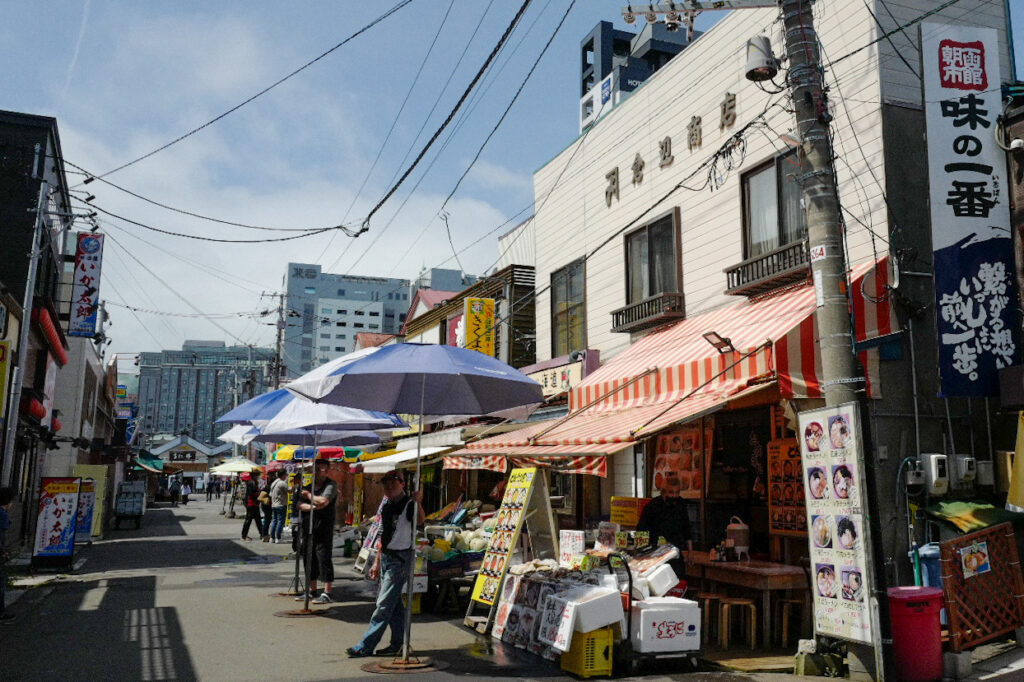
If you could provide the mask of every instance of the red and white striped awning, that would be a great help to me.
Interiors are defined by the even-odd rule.
[[[820,397],[820,359],[814,315],[816,304],[814,290],[811,285],[802,285],[761,297],[748,299],[670,325],[646,335],[579,383],[570,394],[570,411],[575,412],[595,402],[589,410],[606,411],[676,401],[707,383],[707,388],[730,390],[738,381],[742,386],[778,379],[782,397]],[[886,288],[888,270],[885,259],[856,266],[850,274],[857,341],[893,333],[893,314]],[[877,350],[862,355],[873,396],[879,397]],[[702,335],[712,331],[729,339],[736,352],[718,353]]]

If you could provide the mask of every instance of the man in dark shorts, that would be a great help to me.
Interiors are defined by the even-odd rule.
[[[306,543],[312,542],[312,560],[306,567],[308,578],[307,582],[310,596],[316,591],[318,580],[322,579],[324,583],[323,592],[311,601],[317,604],[328,604],[332,602],[330,594],[333,586],[334,576],[333,562],[331,557],[336,504],[338,497],[338,488],[334,481],[327,477],[330,464],[326,461],[320,460],[315,462],[314,478],[311,491],[308,485],[301,490],[298,506],[301,516],[300,530],[302,541],[300,549],[303,561],[309,561],[309,548]],[[309,517],[312,508],[312,533],[310,536]],[[297,601],[302,601],[305,597],[299,597]]]

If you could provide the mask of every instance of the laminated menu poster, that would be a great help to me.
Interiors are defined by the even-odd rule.
[[[501,505],[496,514],[497,523],[494,528],[477,577],[472,594],[472,599],[492,606],[497,598],[502,578],[508,566],[510,557],[517,544],[526,511],[529,506],[537,468],[512,469]]]
[[[841,406],[803,412],[799,414],[799,435],[813,586],[815,629],[817,633],[863,643],[872,643],[868,581],[870,577],[862,493],[863,459],[858,404],[850,403]]]
[[[776,535],[806,535],[807,525],[800,448],[797,439],[777,439],[769,442],[767,447],[768,457],[768,480],[770,532]]]
[[[690,499],[700,499],[704,485],[706,456],[709,452],[710,440],[704,432],[701,421],[679,427],[670,433],[658,436],[655,442],[654,473],[653,487],[658,490],[673,489],[678,491],[680,497]]]

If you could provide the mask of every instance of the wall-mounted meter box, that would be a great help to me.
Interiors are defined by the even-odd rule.
[[[994,485],[994,469],[993,462],[984,460],[976,462],[977,475],[976,478],[977,485],[990,486]]]
[[[948,490],[949,484],[949,477],[948,464],[946,455],[938,453],[922,453],[919,457],[924,469],[925,483],[927,494],[931,496],[938,496],[945,495]]]
[[[962,454],[958,454],[954,456],[954,477],[957,483],[970,483],[974,481],[976,477],[976,460],[973,456]]]

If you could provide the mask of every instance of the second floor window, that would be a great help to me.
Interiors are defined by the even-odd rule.
[[[779,248],[802,240],[806,230],[805,214],[801,204],[801,189],[796,179],[801,170],[797,150],[793,150],[746,175],[743,180],[745,231],[744,258],[747,259],[763,255]]]
[[[627,265],[627,304],[636,303],[654,295],[679,291],[676,240],[674,214],[670,213],[625,237]]]
[[[551,313],[552,335],[552,358],[567,354],[574,350],[586,349],[586,325],[584,275],[585,271],[584,260],[580,259],[551,274]]]

